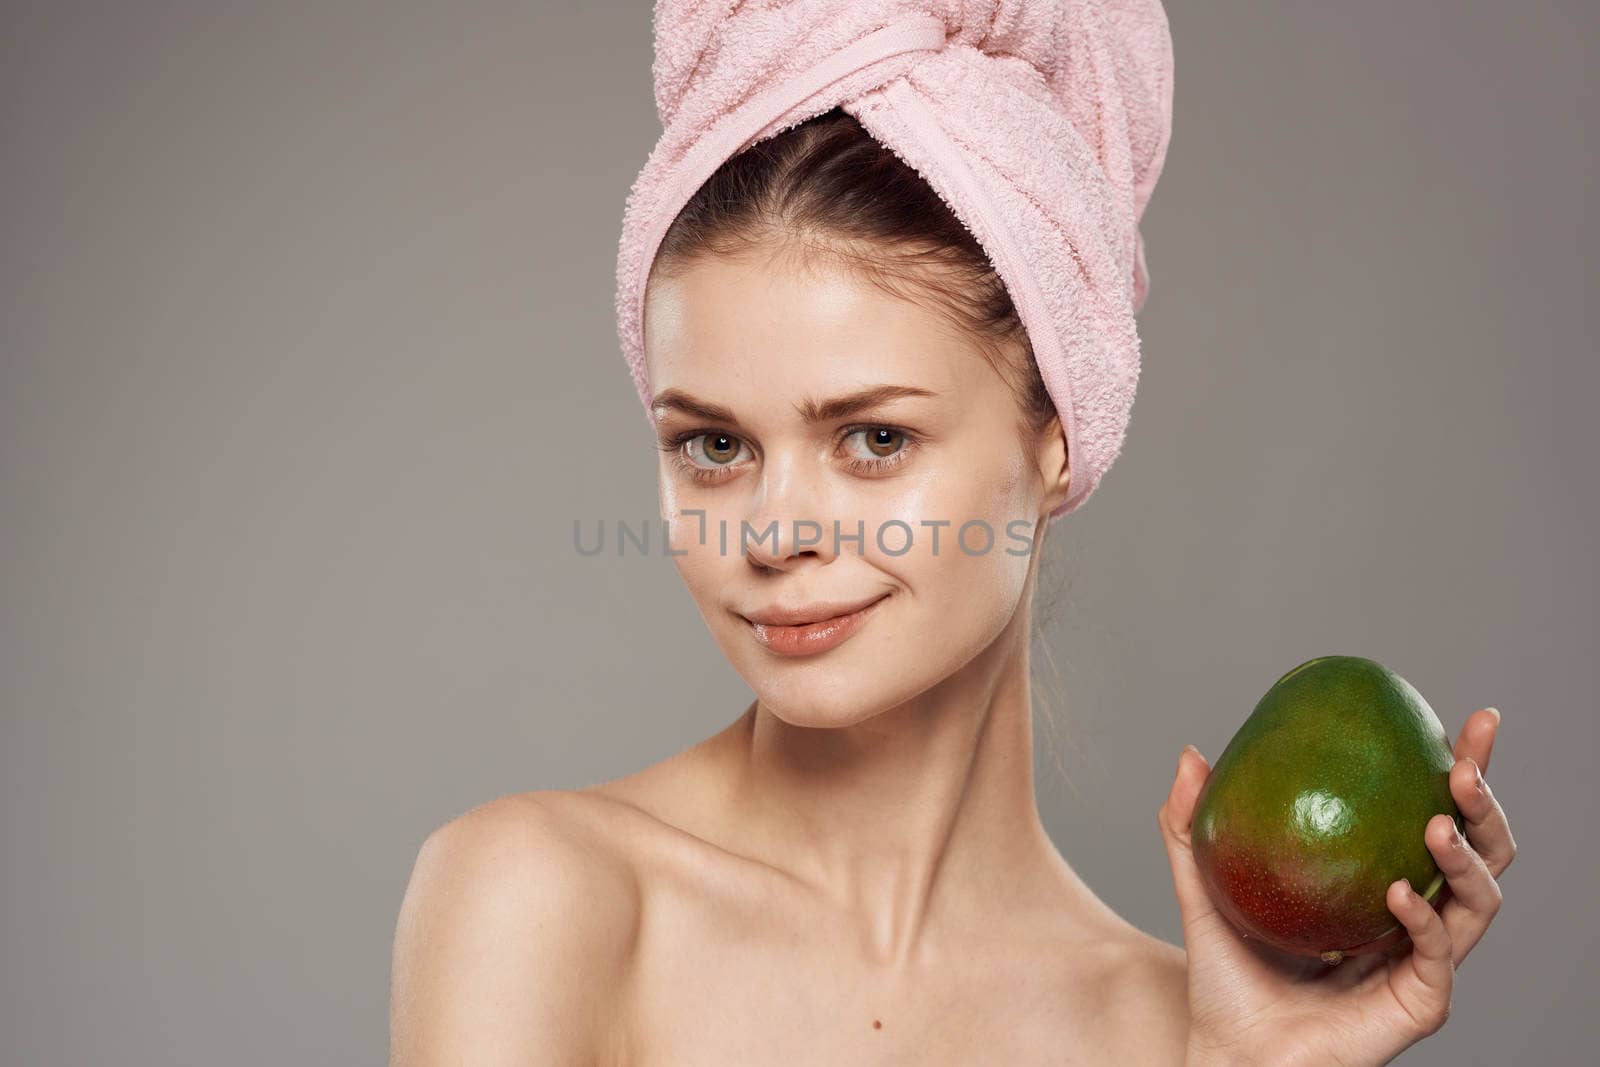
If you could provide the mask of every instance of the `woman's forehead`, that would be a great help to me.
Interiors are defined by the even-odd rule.
[[[941,393],[969,388],[988,367],[977,345],[937,311],[911,300],[897,297],[844,269],[797,269],[745,259],[706,258],[652,283],[646,310],[646,359],[654,392],[678,388],[696,393],[745,389],[779,390],[795,395],[822,396],[881,382],[914,383]]]

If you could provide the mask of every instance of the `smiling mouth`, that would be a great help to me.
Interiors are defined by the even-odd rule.
[[[768,624],[745,619],[757,641],[774,654],[789,656],[813,655],[835,648],[855,633],[876,609],[890,594],[886,594],[853,611],[825,619],[793,625]]]

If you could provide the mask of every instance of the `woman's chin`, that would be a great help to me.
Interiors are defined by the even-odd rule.
[[[758,690],[757,694],[763,709],[787,725],[798,728],[833,729],[848,727],[872,718],[881,712],[881,708],[864,706],[860,701],[826,702],[806,699],[805,695],[788,692],[782,695],[769,695]]]
[[[883,663],[861,662],[851,664],[835,661],[816,670],[800,669],[792,663],[775,668],[770,664],[763,664],[740,672],[766,711],[787,724],[798,727],[835,728],[850,726],[869,719],[895,705],[900,687],[891,685]]]

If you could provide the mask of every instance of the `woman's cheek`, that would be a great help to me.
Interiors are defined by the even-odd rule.
[[[1022,456],[1015,456],[962,482],[969,492],[962,504],[963,522],[972,522],[964,532],[958,523],[950,532],[954,556],[964,564],[953,573],[958,593],[974,605],[983,603],[993,626],[1003,626],[1016,610],[1026,584],[1031,561],[1014,536],[1010,524],[1021,518],[1029,522],[1029,532],[1037,516],[1029,515],[1030,501]]]
[[[650,549],[668,555],[696,601],[715,595],[718,586],[725,577],[727,560],[720,555],[718,542],[719,516],[708,511],[703,514],[692,509],[687,514],[677,506],[677,502],[664,493],[662,497],[663,526],[651,532]],[[662,535],[664,530],[664,540],[657,542],[654,538]]]

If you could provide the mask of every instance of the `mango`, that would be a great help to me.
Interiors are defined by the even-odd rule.
[[[1465,829],[1447,781],[1455,759],[1446,730],[1420,693],[1401,676],[1373,659],[1332,654],[1311,659],[1288,671],[1266,692],[1218,758],[1197,799],[1192,822],[1193,855],[1209,895],[1216,907],[1242,935],[1296,956],[1319,957],[1330,966],[1349,956],[1385,951],[1410,938],[1386,904],[1387,886],[1401,877],[1437,909],[1448,897],[1448,886],[1423,838],[1429,819],[1444,811]]]

